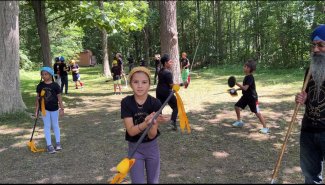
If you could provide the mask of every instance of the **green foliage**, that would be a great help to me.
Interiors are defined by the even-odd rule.
[[[76,54],[83,50],[82,41],[83,36],[84,38],[84,33],[82,29],[79,27],[72,24],[67,27],[59,26],[54,26],[57,28],[52,32],[51,33],[50,38],[52,42],[51,43],[51,48],[52,56],[54,57],[59,56],[63,56],[65,57],[67,61],[71,60]]]
[[[191,62],[192,62],[198,42],[200,41],[194,63],[198,66],[204,66],[211,67],[225,64],[229,65],[241,63],[249,58],[257,58],[260,68],[285,68],[304,67],[308,65],[309,55],[309,36],[313,28],[324,22],[325,16],[322,8],[325,2],[319,1],[177,1],[177,20],[179,52],[186,51]],[[70,58],[84,49],[89,49],[96,55],[98,63],[102,61],[101,29],[106,29],[108,36],[108,46],[110,59],[115,52],[122,52],[124,56],[131,54],[137,59],[146,54],[144,29],[148,32],[149,56],[160,51],[160,28],[159,1],[103,1],[103,9],[99,9],[99,1],[46,1],[46,14],[48,18],[48,22],[51,45],[51,53],[53,57],[60,55]],[[21,67],[35,66],[28,63],[32,62],[36,67],[41,61],[40,45],[34,15],[31,8],[25,1],[20,1],[20,31]]]
[[[42,63],[41,59],[40,42],[38,35],[35,18],[34,15],[32,7],[25,1],[19,1],[19,7],[20,11],[19,16],[19,30],[20,36],[19,34],[20,48],[20,56],[23,61],[20,62],[21,66],[19,66],[24,68],[36,65],[39,63]],[[29,65],[29,61],[33,63],[33,65]]]
[[[20,69],[29,70],[33,69],[35,67],[31,60],[29,58],[25,53],[25,51],[21,50],[19,50],[20,64],[19,62]]]
[[[101,62],[103,58],[102,53],[101,34],[101,30],[95,27],[87,27],[83,28],[84,32],[84,36],[82,39],[82,44],[83,48],[92,51],[93,55],[95,55],[98,63],[102,63]]]
[[[64,19],[65,21],[65,25],[75,22],[79,26],[83,28],[88,27],[97,27],[101,29],[105,29],[109,33],[122,32],[126,32],[134,30],[138,30],[142,29],[146,22],[147,15],[148,9],[148,3],[141,1],[119,1],[103,2],[103,10],[100,10],[99,6],[98,1],[81,1],[79,5],[77,5],[73,12],[68,14]]]

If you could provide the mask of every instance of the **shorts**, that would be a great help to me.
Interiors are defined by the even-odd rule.
[[[240,107],[242,109],[246,109],[244,108],[248,105],[251,111],[251,112],[255,113],[259,113],[260,112],[258,104],[258,100],[252,97],[250,98],[251,97],[246,97],[242,96],[235,105],[236,107]]]
[[[73,80],[74,82],[79,81],[80,81],[80,74],[78,73],[71,75],[73,76]]]
[[[122,79],[121,78],[121,76],[120,75],[117,75],[113,76],[113,81],[118,80]]]
[[[188,69],[183,69],[181,73],[182,80],[183,82],[187,82],[187,80],[189,73],[189,69],[187,68]]]
[[[116,84],[121,84],[121,76],[119,75],[115,75],[117,76],[113,76],[113,83]]]
[[[117,80],[115,80],[112,82],[116,85],[120,85],[121,83],[121,79]]]

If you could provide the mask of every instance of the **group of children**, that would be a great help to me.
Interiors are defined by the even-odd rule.
[[[172,92],[173,82],[173,76],[171,69],[173,65],[173,61],[168,54],[164,54],[160,60],[161,67],[158,73],[158,84],[156,90],[156,97],[149,95],[149,91],[151,83],[150,77],[151,77],[149,69],[142,66],[133,68],[129,74],[129,78],[130,86],[133,90],[133,94],[123,98],[121,102],[121,116],[126,129],[125,134],[125,138],[128,142],[128,152],[133,151],[135,144],[139,139],[147,127],[149,127],[155,113],[167,99]],[[54,77],[62,79],[62,74],[60,68],[56,64],[54,69],[59,69],[55,72],[51,67],[42,67],[41,74],[42,79],[36,89],[37,94],[35,110],[36,117],[41,109],[44,126],[44,132],[47,145],[47,152],[52,153],[62,149],[60,141],[60,131],[58,119],[59,115],[64,115],[64,108],[61,95],[63,89],[56,83],[54,83]],[[160,156],[157,138],[160,134],[159,125],[170,121],[176,131],[177,130],[176,121],[178,113],[176,98],[174,94],[168,102],[173,111],[171,117],[164,115],[160,115],[153,123],[153,125],[135,153],[134,157],[136,161],[130,172],[132,183],[159,183],[160,165]],[[248,105],[251,111],[255,113],[263,125],[262,133],[267,133],[268,129],[258,107],[258,100],[253,73],[256,68],[256,64],[254,60],[250,60],[245,63],[243,68],[245,75],[243,84],[235,83],[242,91],[243,95],[235,105],[237,121],[232,125],[236,127],[242,127],[244,124],[240,117],[240,110],[245,108]],[[115,93],[118,85],[121,93],[120,81],[123,70],[122,62],[117,55],[113,61],[112,70],[114,82],[114,91]],[[183,83],[187,83],[187,78],[189,66],[189,62],[184,53],[182,59],[182,73]],[[75,61],[71,61],[70,69],[72,70],[73,80],[78,82],[82,85],[78,71],[78,67]],[[50,130],[52,126],[56,141],[55,147],[52,144]]]
[[[133,95],[128,96],[122,99],[121,104],[121,119],[122,117],[126,129],[125,138],[128,142],[128,153],[134,150],[135,144],[141,136],[143,132],[149,125],[154,114],[165,101],[170,93],[172,93],[173,77],[171,70],[173,62],[167,53],[160,60],[162,66],[158,73],[158,83],[156,91],[156,98],[155,98],[148,94],[151,82],[150,79],[150,73],[148,69],[144,67],[136,67],[129,73],[130,84],[133,91]],[[176,122],[177,114],[178,114],[176,97],[172,96],[168,103],[173,111],[171,117],[162,116],[157,119],[145,138],[139,146],[134,156],[136,162],[130,171],[130,175],[132,183],[159,183],[160,165],[160,155],[158,143],[156,138],[160,135],[159,126],[160,124],[168,122],[170,119],[175,131],[177,129]],[[256,90],[255,81],[252,73],[256,70],[256,62],[253,60],[248,60],[244,65],[243,69],[245,74],[243,84],[237,83],[235,84],[242,90],[243,95],[235,105],[237,121],[232,125],[236,127],[242,127],[244,124],[240,116],[240,110],[245,108],[248,105],[251,111],[256,114],[263,126],[260,132],[265,134],[269,132],[258,106],[258,98]],[[184,62],[182,69],[188,69],[188,65]],[[185,83],[186,83],[185,75],[182,76]],[[187,73],[187,70],[183,73]]]
[[[75,83],[75,88],[78,89],[78,82],[80,86],[82,89],[84,84],[80,81],[79,66],[74,59],[71,60],[68,65],[65,62],[65,58],[62,56],[58,56],[60,57],[55,57],[55,62],[53,66],[55,82],[57,82],[61,89],[61,93],[63,93],[63,89],[65,89],[65,94],[68,94],[68,72],[72,71],[71,72],[73,80]]]

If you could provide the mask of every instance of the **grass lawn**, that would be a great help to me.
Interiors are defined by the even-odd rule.
[[[304,70],[298,69],[259,70],[254,74],[259,98],[259,105],[271,133],[267,135],[259,134],[258,130],[262,127],[257,118],[246,108],[242,113],[242,119],[246,123],[243,128],[234,128],[230,125],[236,120],[234,105],[241,95],[233,97],[226,93],[228,76],[234,75],[238,82],[242,82],[244,75],[242,71],[242,66],[225,66],[217,68],[197,70],[191,73],[191,82],[189,88],[180,90],[180,94],[183,100],[192,130],[191,134],[171,131],[168,125],[161,125],[159,141],[161,156],[161,166],[160,183],[270,183],[273,170],[291,118],[295,104],[294,95],[302,89]],[[66,115],[60,119],[62,151],[52,155],[45,153],[31,153],[26,144],[30,138],[34,119],[28,114],[21,113],[7,115],[0,117],[0,183],[106,183],[114,174],[114,168],[127,154],[127,143],[124,139],[125,131],[120,116],[120,102],[122,98],[132,93],[130,87],[123,89],[123,95],[114,95],[112,79],[106,80],[101,74],[101,66],[85,67],[80,69],[81,79],[85,84],[85,89],[75,89],[71,74],[69,76],[69,95],[63,95]],[[304,183],[299,164],[299,133],[303,109],[301,108],[297,117],[297,123],[292,132],[283,158],[278,176],[278,183]],[[30,114],[34,113],[35,89],[40,79],[38,71],[29,72],[21,71],[21,90],[24,101]],[[39,119],[34,138],[38,148],[46,147],[43,131],[43,123]],[[164,108],[163,114],[170,114],[171,110],[168,106]],[[155,87],[150,90],[151,95],[155,96]],[[127,177],[123,183],[129,183],[131,178]]]

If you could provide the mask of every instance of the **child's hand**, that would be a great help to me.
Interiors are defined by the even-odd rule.
[[[148,127],[151,122],[155,114],[155,112],[153,112],[147,116],[144,121],[145,122]]]
[[[64,116],[64,109],[59,108],[61,109],[59,109],[59,114],[60,116]]]
[[[160,114],[157,118],[156,120],[158,123],[159,124],[168,122],[170,120],[170,116],[166,115],[164,115]]]

